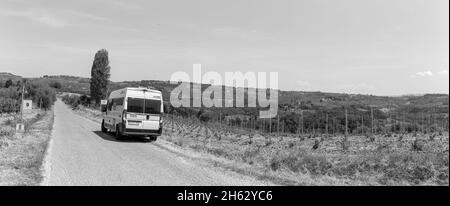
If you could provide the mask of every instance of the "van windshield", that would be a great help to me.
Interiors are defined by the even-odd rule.
[[[129,97],[127,101],[127,112],[136,113],[158,114],[160,114],[161,110],[161,101],[159,100],[146,99],[136,98],[131,98]]]

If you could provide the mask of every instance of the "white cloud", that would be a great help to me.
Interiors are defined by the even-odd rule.
[[[302,87],[311,87],[312,86],[310,82],[306,81],[299,80],[295,83],[298,83],[296,84]]]
[[[420,72],[416,73],[416,75],[423,76],[423,77],[428,76],[433,76],[433,73],[430,71],[422,71],[424,72]]]
[[[95,48],[85,48],[76,46],[66,45],[52,43],[48,43],[46,44],[38,44],[37,46],[44,48],[53,50],[58,52],[62,52],[80,55],[86,55],[95,53]]]
[[[70,10],[65,10],[64,13],[74,16],[74,17],[83,18],[95,21],[111,21],[110,19],[105,17],[99,16],[92,14],[78,11]]]
[[[45,24],[50,27],[55,27],[55,28],[67,26],[65,22],[55,18],[51,16],[35,16],[31,18],[33,21]]]
[[[218,27],[211,30],[211,33],[216,36],[229,39],[227,38],[241,39],[247,41],[261,41],[268,40],[269,38],[265,33],[254,30],[249,30],[240,28],[232,27]]]
[[[36,9],[30,10],[18,10],[0,9],[0,15],[10,17],[15,17],[24,18],[32,22],[43,24],[49,27],[56,28],[60,28],[69,25],[69,22],[73,24],[80,20],[84,19],[91,21],[99,21],[110,22],[111,19],[104,17],[84,12],[72,10],[67,10],[57,11]]]
[[[434,76],[433,72],[429,71],[420,71],[422,72],[418,72],[415,74],[411,75],[412,78],[423,77],[430,77]]]
[[[25,18],[33,22],[44,24],[47,26],[55,28],[67,26],[67,23],[57,18],[52,15],[46,13],[33,11],[25,11],[5,10],[0,10],[0,15],[14,17],[18,17]]]
[[[96,0],[99,2],[105,5],[108,5],[117,8],[125,9],[130,10],[137,10],[142,9],[142,6],[138,4],[129,2],[130,1],[116,0]]]
[[[375,87],[372,85],[364,83],[357,83],[353,84],[346,84],[337,86],[337,88],[346,93],[357,94],[373,94]]]
[[[440,75],[449,76],[449,70],[443,70],[439,72]]]

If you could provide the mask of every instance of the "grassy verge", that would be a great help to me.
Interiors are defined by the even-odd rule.
[[[53,111],[42,111],[34,110],[32,113],[25,115],[25,133],[15,133],[15,125],[17,120],[13,118],[3,118],[0,122],[0,185],[38,185],[42,180],[42,166],[48,144],[50,139],[53,122]]]
[[[72,109],[75,113],[79,115],[89,119],[93,121],[101,123],[102,117],[101,111],[90,108],[85,107],[80,105],[80,106],[77,107]]]

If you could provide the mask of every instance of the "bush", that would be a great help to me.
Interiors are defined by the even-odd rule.
[[[412,144],[412,150],[414,151],[418,151],[418,152],[423,150],[424,144],[424,143],[417,138],[416,138],[414,142]]]
[[[27,92],[25,97],[27,98],[31,98],[39,107],[45,109],[49,109],[53,104],[56,100],[56,94],[53,88],[51,88],[47,82],[43,81],[37,81],[33,82],[29,83],[31,84],[27,84],[27,89],[26,87]]]
[[[253,164],[255,161],[256,156],[259,154],[260,150],[260,148],[258,147],[248,147],[242,154],[241,159],[242,157],[242,161],[246,163]]]
[[[76,95],[64,95],[62,98],[63,102],[64,102],[69,105],[74,109],[78,107],[81,103],[80,97]]]
[[[199,118],[200,120],[200,121],[204,122],[208,122],[211,118],[208,114],[202,113],[204,114],[201,114]]]
[[[0,128],[0,137],[6,137],[4,136],[8,137],[13,136],[15,133],[15,129],[10,127],[4,127]]]
[[[11,79],[8,79],[5,83],[4,87],[7,88],[8,88],[13,85],[13,83]]]
[[[62,84],[61,83],[56,81],[53,81],[49,83],[49,86],[55,89],[61,89],[62,88]]]
[[[314,175],[323,175],[327,174],[330,169],[332,168],[332,164],[327,160],[325,156],[319,155],[310,154],[304,151],[298,151],[296,152],[284,153],[272,158],[269,163],[270,168],[274,171],[278,170],[282,166],[283,166],[290,170],[294,172],[308,173]]]
[[[49,109],[53,104],[56,100],[56,94],[54,88],[50,87],[48,81],[40,80],[33,80],[26,84],[26,93],[24,94],[24,98],[33,100],[34,103],[41,108],[45,109]],[[7,113],[14,112],[18,112],[20,109],[20,100],[22,96],[21,82],[18,82],[18,84],[14,86],[12,85],[7,88],[0,88],[0,113],[7,112]]]
[[[20,105],[18,100],[10,98],[0,97],[0,113],[16,113],[19,111]]]
[[[79,97],[79,103],[83,105],[84,106],[89,106],[91,103],[91,99],[90,97],[86,95],[83,95]]]

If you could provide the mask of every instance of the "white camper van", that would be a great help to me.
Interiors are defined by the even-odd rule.
[[[150,140],[156,140],[158,136],[160,136],[162,132],[162,124],[163,102],[161,91],[138,87],[140,88],[125,88],[111,92],[111,93],[107,101],[103,101],[102,104],[103,120],[101,126],[101,131],[106,132],[110,131],[115,133],[116,138],[120,138],[126,136],[145,136],[150,137]]]

